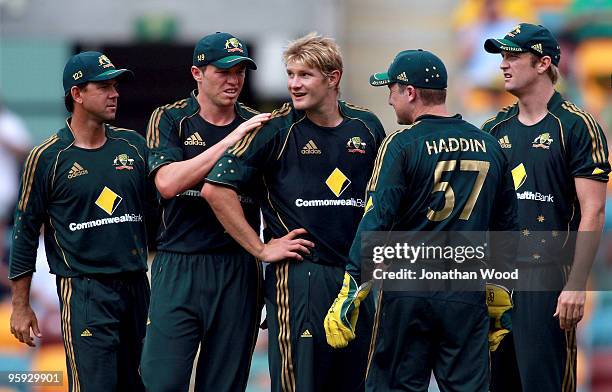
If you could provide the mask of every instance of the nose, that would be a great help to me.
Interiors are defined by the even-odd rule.
[[[119,93],[117,88],[116,86],[112,86],[111,89],[110,97],[112,98],[116,98],[119,97]]]
[[[238,84],[239,78],[238,74],[236,73],[230,72],[228,76],[228,83],[233,84]]]
[[[499,68],[503,70],[508,68],[509,66],[509,64],[506,58],[504,57],[502,57]]]
[[[288,79],[288,87],[290,90],[297,89],[301,86],[301,83],[299,78],[295,76],[289,76]]]

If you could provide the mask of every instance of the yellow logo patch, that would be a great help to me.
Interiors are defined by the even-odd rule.
[[[604,173],[604,170],[601,169],[596,167],[591,174],[596,175]]]
[[[364,216],[367,212],[369,212],[373,207],[373,200],[371,196],[370,196],[367,201],[365,208]]]
[[[525,182],[527,177],[526,170],[523,163],[521,163],[521,164],[517,166],[511,171],[514,183],[515,190],[518,190]]]
[[[328,178],[327,178],[325,182],[326,184],[334,194],[336,197],[340,197],[340,196],[348,187],[351,183],[347,176],[343,173],[337,168],[335,168]]]
[[[122,200],[122,198],[110,189],[106,185],[95,202],[95,204],[103,210],[110,215],[112,215],[119,204]]]

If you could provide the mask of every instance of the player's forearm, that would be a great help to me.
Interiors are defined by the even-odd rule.
[[[184,161],[173,162],[160,168],[155,176],[155,184],[162,197],[169,199],[201,182],[211,170],[213,166],[217,161],[229,147],[229,143],[221,141],[195,157]]]
[[[11,281],[12,293],[12,304],[13,308],[17,308],[28,307],[30,304],[30,291],[32,276],[32,274],[28,274]]]
[[[585,290],[587,281],[599,244],[605,218],[605,209],[603,207],[595,209],[589,208],[582,212],[581,220],[579,226],[576,240],[576,244],[571,272],[566,287],[567,290]]]
[[[211,207],[217,218],[228,233],[237,242],[248,252],[254,256],[259,258],[264,246],[258,235],[249,224],[245,216],[237,194],[234,190],[223,186],[206,183],[202,189],[202,195]]]

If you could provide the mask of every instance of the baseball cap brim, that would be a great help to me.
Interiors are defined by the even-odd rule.
[[[522,52],[527,51],[521,47],[513,42],[509,40],[505,39],[496,39],[492,38],[486,40],[484,46],[485,50],[490,53],[500,53],[503,51]]]
[[[381,73],[376,73],[370,76],[370,80],[369,81],[372,86],[378,86],[387,85],[392,83],[387,72],[379,72]]]
[[[131,79],[135,76],[132,71],[127,69],[113,69],[104,72],[100,74],[95,77],[89,79],[88,81],[103,81],[107,80],[120,78],[125,79]]]
[[[218,68],[225,69],[231,68],[237,64],[244,62],[246,63],[246,67],[253,70],[257,69],[256,62],[255,64],[254,60],[248,57],[235,55],[233,56],[228,56],[210,63]]]

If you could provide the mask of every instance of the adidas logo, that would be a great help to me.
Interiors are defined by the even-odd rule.
[[[308,329],[306,329],[301,335],[302,338],[312,338],[312,335]]]
[[[320,155],[321,151],[312,140],[308,140],[310,141],[302,148],[301,153],[301,154],[306,155]]]
[[[71,179],[80,176],[88,174],[88,171],[81,166],[81,165],[76,162],[74,162],[74,163],[69,171],[68,175],[68,179]]]
[[[204,146],[206,145],[202,138],[201,137],[198,132],[196,132],[193,134],[185,140],[184,145],[191,146]]]
[[[531,46],[531,48],[541,54],[543,53],[543,48],[541,43],[539,43]]]
[[[511,144],[509,139],[507,135],[505,135],[505,136],[499,139],[499,143],[501,147],[501,148],[506,149],[512,148],[512,144]]]
[[[398,80],[402,80],[400,81],[408,82],[408,80],[407,76],[405,72],[403,72],[396,76],[397,81]]]
[[[82,337],[90,337],[94,335],[89,331],[90,330],[86,328],[81,334]]]

